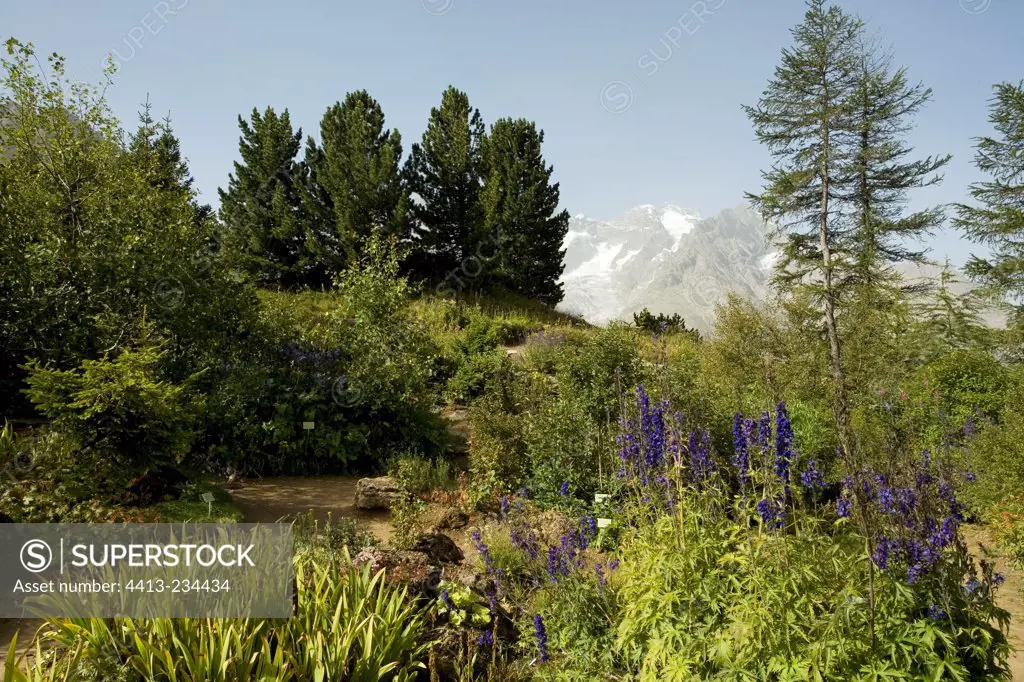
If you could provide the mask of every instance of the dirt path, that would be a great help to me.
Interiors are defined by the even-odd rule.
[[[979,558],[986,558],[995,562],[995,570],[1005,576],[1006,581],[997,593],[998,605],[1010,612],[1011,618],[1008,635],[1009,642],[1017,649],[1010,657],[1010,664],[1013,680],[1024,680],[1024,594],[1024,573],[1009,565],[1006,559],[998,549],[989,531],[981,526],[966,526],[964,530],[964,536],[973,554]]]
[[[317,519],[325,521],[330,513],[335,518],[345,517],[357,519],[365,523],[370,531],[381,541],[387,541],[391,536],[390,512],[370,512],[355,508],[355,488],[357,477],[323,476],[319,477],[279,477],[247,481],[239,487],[229,491],[235,504],[241,511],[246,522],[255,523],[270,523],[293,518],[312,509]]]

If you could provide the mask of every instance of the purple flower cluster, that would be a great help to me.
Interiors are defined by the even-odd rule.
[[[782,498],[778,498],[771,500],[766,498],[759,501],[756,506],[757,512],[763,523],[770,529],[777,529],[783,526],[785,518],[785,511]]]
[[[580,520],[578,527],[567,531],[561,536],[559,545],[548,546],[548,562],[547,569],[551,583],[557,582],[558,577],[568,575],[573,570],[583,567],[583,552],[588,548],[590,543],[597,535],[597,525],[595,516],[589,515]]]
[[[687,447],[690,458],[690,474],[692,482],[699,483],[710,477],[715,470],[715,464],[710,453],[710,434],[706,430],[698,429],[690,432]]]
[[[742,413],[737,412],[734,416],[733,423],[733,440],[734,454],[731,461],[737,472],[741,487],[745,487],[749,479],[750,469],[749,453],[750,445],[750,436],[753,429],[753,422],[744,418]]]
[[[342,357],[342,349],[336,349],[322,351],[307,349],[292,343],[288,343],[279,348],[285,359],[296,364],[303,365],[308,365],[318,367],[330,367],[339,361]]]
[[[925,449],[912,471],[900,477],[909,485],[895,485],[893,479],[879,472],[860,474],[860,490],[856,490],[853,477],[847,477],[844,481],[846,492],[836,509],[845,500],[859,493],[867,504],[868,511],[875,520],[873,561],[882,571],[903,573],[907,584],[913,585],[939,562],[943,551],[956,542],[959,525],[964,519],[963,508],[956,498],[953,487],[939,474],[937,461]],[[847,502],[846,513],[850,508]]]
[[[775,423],[775,473],[787,487],[790,481],[790,469],[793,457],[793,443],[794,437],[790,417],[784,401],[780,401],[776,406]]]
[[[815,460],[810,460],[806,468],[801,474],[801,482],[804,487],[812,491],[824,488],[826,483],[823,474],[817,468]]]
[[[471,532],[471,538],[477,551],[480,555],[488,572],[494,574],[499,574],[501,569],[497,569],[491,556],[488,547],[482,538],[482,533],[478,529]]]
[[[547,646],[548,642],[547,635],[542,616],[538,613],[534,618],[535,638],[541,662],[547,662],[550,658]]]
[[[536,561],[540,550],[539,543],[533,531],[519,526],[514,526],[510,532],[510,539],[514,546],[524,553],[531,561]]]

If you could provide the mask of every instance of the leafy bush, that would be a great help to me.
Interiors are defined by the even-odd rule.
[[[624,388],[641,383],[642,368],[633,332],[623,325],[613,325],[605,329],[583,336],[571,336],[566,344],[557,373],[559,391],[564,395],[571,395],[588,415],[599,422],[619,413],[619,397]]]
[[[232,467],[270,473],[307,473],[381,469],[390,453],[415,447],[433,456],[444,448],[446,431],[432,410],[437,394],[431,380],[437,348],[409,307],[409,284],[397,276],[397,260],[392,248],[377,245],[370,249],[364,261],[338,275],[336,294],[327,295],[326,310],[311,309],[317,302],[303,296],[268,296],[263,308],[256,353],[241,353],[222,366],[223,382],[211,394],[205,429],[204,449]]]
[[[39,411],[52,419],[51,429],[64,439],[72,450],[76,466],[88,472],[88,479],[95,481],[97,493],[120,500],[141,501],[153,499],[154,493],[145,489],[157,477],[167,477],[183,458],[191,445],[196,410],[184,388],[160,379],[158,367],[163,355],[163,344],[149,336],[111,358],[106,356],[99,360],[85,360],[78,369],[63,371],[45,367],[37,361],[28,365],[28,395]]]
[[[394,457],[388,466],[389,474],[406,490],[415,494],[423,493],[434,490],[448,490],[452,488],[456,479],[453,465],[449,460],[443,459],[432,460],[416,454],[404,453]]]

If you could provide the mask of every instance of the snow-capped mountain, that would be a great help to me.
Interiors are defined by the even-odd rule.
[[[689,325],[705,331],[710,329],[715,305],[731,290],[741,295],[759,298],[763,295],[774,259],[765,242],[766,227],[760,216],[746,206],[729,209],[705,220],[696,212],[669,205],[642,205],[611,221],[596,221],[579,214],[571,219],[565,242],[564,300],[559,307],[564,311],[579,314],[592,323],[603,324],[616,319],[631,319],[633,313],[646,307],[654,313],[680,313]]]

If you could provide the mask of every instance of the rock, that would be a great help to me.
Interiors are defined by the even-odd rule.
[[[430,558],[424,553],[416,551],[407,551],[376,547],[363,549],[353,560],[353,565],[360,567],[368,564],[372,573],[385,569],[385,582],[395,585],[408,585],[411,591],[421,594],[430,594],[435,591],[441,579],[442,569],[431,562]]]
[[[452,530],[462,528],[468,525],[469,521],[469,516],[467,513],[457,509],[448,509],[441,518],[436,525],[436,532],[446,530]]]
[[[391,476],[372,478],[364,478],[357,481],[355,495],[355,506],[360,509],[369,510],[390,509],[392,504],[408,498],[408,494]]]
[[[420,536],[412,546],[412,550],[426,554],[432,562],[442,564],[446,563],[457,564],[464,560],[464,553],[449,536],[439,533],[431,533]]]
[[[457,454],[463,454],[468,453],[470,439],[469,416],[469,411],[464,407],[454,406],[445,410],[442,414],[447,423],[452,442],[452,450]]]

